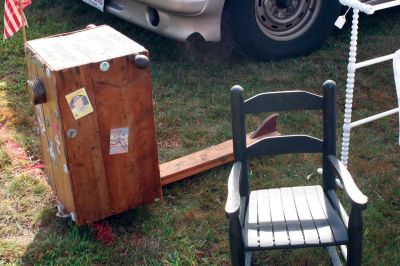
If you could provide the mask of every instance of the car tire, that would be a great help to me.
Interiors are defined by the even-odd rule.
[[[340,13],[341,6],[338,0],[229,0],[228,5],[235,42],[241,52],[253,58],[263,60],[289,58],[308,54],[320,47],[324,40],[328,37],[332,30],[335,22]]]

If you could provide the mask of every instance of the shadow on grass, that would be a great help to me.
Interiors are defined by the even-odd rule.
[[[147,207],[142,207],[122,214],[113,216],[91,225],[76,226],[70,219],[55,218],[54,209],[45,209],[42,214],[38,230],[33,240],[27,247],[25,252],[20,259],[20,263],[24,265],[32,265],[36,264],[45,265],[75,265],[124,264],[129,265],[158,264],[162,260],[160,248],[160,241],[155,233],[150,237],[142,231],[150,229],[146,228],[146,221],[151,220],[151,215]],[[100,228],[108,228],[110,238],[108,239]]]
[[[107,218],[92,225],[77,226],[69,220],[55,218],[55,208],[45,208],[42,212],[38,229],[33,239],[19,260],[20,264],[67,265],[208,265],[212,263],[219,265],[228,265],[229,254],[227,240],[227,226],[223,211],[223,204],[225,181],[226,169],[222,168],[169,186],[164,189],[164,197],[162,201],[146,205],[124,213]]]

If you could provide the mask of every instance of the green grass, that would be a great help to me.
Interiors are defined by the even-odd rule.
[[[77,227],[70,222],[55,217],[56,200],[41,175],[22,171],[26,162],[13,160],[4,142],[0,142],[0,264],[89,265],[93,264],[140,265],[229,265],[229,254],[227,224],[224,214],[227,175],[230,167],[225,166],[163,188],[164,200],[106,219],[117,240],[111,246],[97,242],[94,230],[88,226]],[[29,23],[28,40],[83,28],[88,24],[108,24],[140,43],[150,51],[157,134],[160,161],[164,162],[218,143],[230,138],[229,87],[240,83],[245,89],[246,97],[268,90],[303,89],[319,93],[323,81],[328,78],[337,81],[339,88],[338,136],[340,137],[350,28],[334,32],[321,49],[306,57],[273,62],[255,62],[215,45],[202,53],[180,43],[167,39],[95,10],[78,1],[36,0],[26,11]],[[352,133],[350,169],[363,192],[368,195],[370,202],[365,215],[365,234],[363,264],[368,265],[400,265],[400,172],[397,115],[356,128]],[[32,111],[24,91],[26,75],[21,34],[6,41],[0,40],[0,123],[12,132],[12,137],[25,149],[33,161],[40,158],[39,144],[32,116]],[[262,187],[315,183],[320,181],[315,169],[320,165],[319,158],[307,155],[295,155],[251,161],[251,187]],[[357,71],[356,91],[354,101],[354,120],[397,106],[391,65],[387,63]],[[369,17],[361,16],[358,59],[362,60],[391,53],[400,48],[400,9],[392,9]],[[328,257],[323,249],[302,250],[255,253],[254,262],[258,265],[327,265]],[[280,131],[287,133],[295,132],[314,133],[321,128],[314,114],[287,113],[280,116]],[[263,117],[257,116],[249,118],[248,129],[253,130]],[[313,173],[309,182],[306,177]]]

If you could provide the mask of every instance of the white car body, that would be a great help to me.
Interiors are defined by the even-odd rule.
[[[227,38],[232,38],[238,51],[251,57],[263,60],[278,59],[309,54],[321,46],[324,40],[328,37],[339,14],[341,6],[337,0],[81,0],[101,10],[119,17],[134,24],[172,39],[180,41],[185,41],[192,35],[202,36],[205,41],[216,42],[220,41],[223,36],[221,28],[223,24],[228,31]],[[227,16],[222,15],[226,12]]]
[[[185,41],[188,37],[194,33],[198,33],[207,41],[220,41],[221,37],[221,19],[224,6],[225,0],[111,0],[106,2],[104,9],[105,11],[159,34],[176,40]]]

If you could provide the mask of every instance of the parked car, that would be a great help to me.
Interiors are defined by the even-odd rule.
[[[234,40],[240,50],[251,57],[259,59],[276,59],[307,54],[318,48],[330,33],[336,19],[339,15],[341,6],[338,0],[82,0],[104,11],[115,15],[142,27],[176,40],[185,41],[191,36],[196,33],[201,35],[205,41],[217,42],[221,40],[222,17],[225,12],[229,15],[229,25],[232,30]]]

